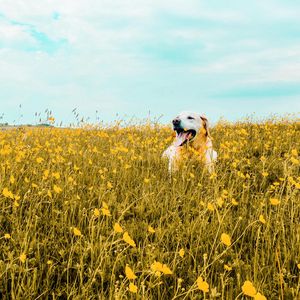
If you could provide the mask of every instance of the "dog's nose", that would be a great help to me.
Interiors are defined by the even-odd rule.
[[[179,125],[180,121],[180,119],[176,118],[175,119],[174,118],[172,122],[173,124],[174,125]]]

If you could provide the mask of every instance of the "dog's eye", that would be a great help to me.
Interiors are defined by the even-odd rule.
[[[193,117],[189,116],[188,115],[187,119],[191,120],[195,119]]]

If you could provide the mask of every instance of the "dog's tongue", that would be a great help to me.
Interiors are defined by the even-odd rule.
[[[174,144],[176,147],[179,146],[181,146],[185,141],[186,140],[189,138],[190,133],[188,132],[182,132],[178,134]]]

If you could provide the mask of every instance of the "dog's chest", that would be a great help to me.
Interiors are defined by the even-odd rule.
[[[184,146],[179,148],[178,159],[182,162],[187,161],[198,160],[202,161],[204,158],[204,150],[203,152],[201,148],[199,152],[199,150],[194,148],[190,146]]]

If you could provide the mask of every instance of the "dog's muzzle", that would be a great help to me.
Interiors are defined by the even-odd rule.
[[[182,146],[188,142],[191,142],[194,138],[196,135],[196,131],[193,129],[185,129],[179,126],[173,126],[173,129],[176,133],[176,137],[175,146]]]

